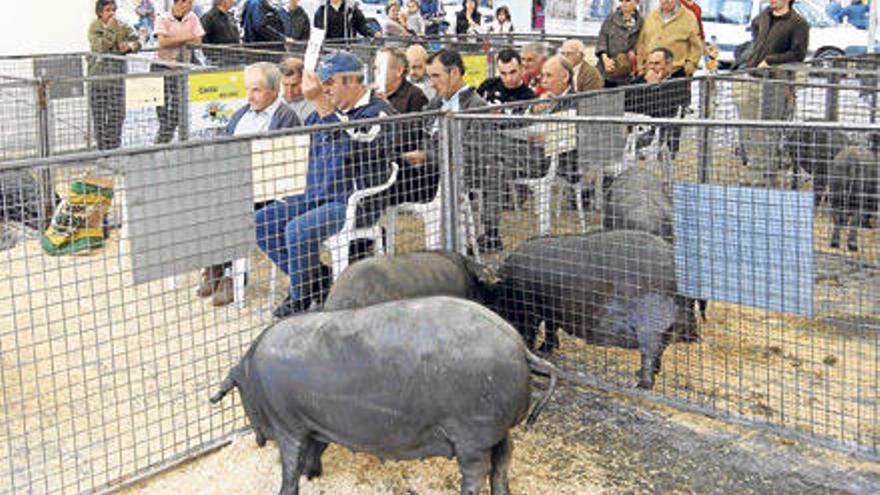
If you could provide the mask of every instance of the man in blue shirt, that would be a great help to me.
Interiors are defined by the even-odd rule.
[[[341,229],[345,220],[347,201],[356,184],[361,188],[374,186],[386,180],[393,148],[391,132],[384,125],[374,124],[368,126],[339,128],[313,133],[311,140],[305,192],[271,203],[256,213],[257,244],[281,270],[288,274],[290,282],[288,298],[272,313],[277,319],[307,309],[313,299],[312,282],[320,277],[320,262],[319,255],[321,242]],[[315,106],[316,110],[306,119],[306,125],[338,124],[363,119],[382,117],[395,113],[389,103],[379,98],[363,84],[363,63],[350,53],[335,53],[319,63],[317,72],[306,71],[303,76],[303,93]],[[381,212],[375,208],[358,212],[358,223],[373,223]]]

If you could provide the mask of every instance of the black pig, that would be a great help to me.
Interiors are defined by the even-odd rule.
[[[536,329],[541,321],[545,321],[545,340],[540,349],[550,352],[558,346],[556,331],[557,326],[593,344],[640,349],[641,367],[638,373],[639,387],[652,389],[655,375],[661,369],[661,355],[668,344],[675,341],[698,341],[699,337],[692,300],[676,294],[673,248],[660,238],[644,232],[623,230],[582,235],[534,238],[523,243],[504,261],[498,272],[499,282],[498,294],[492,305],[493,309],[513,324],[521,332],[530,348],[534,346]]]
[[[391,257],[380,256],[364,259],[350,266],[333,285],[324,304],[324,310],[352,309],[388,301],[410,298],[444,295],[485,302],[491,289],[491,276],[488,270],[481,265],[457,253],[448,251],[425,251],[408,253]]]
[[[507,471],[513,450],[508,430],[526,419],[527,425],[534,422],[555,388],[557,369],[528,351],[514,328],[484,306],[468,301],[443,296],[390,302],[353,310],[303,313],[281,321],[266,329],[236,366],[232,368],[212,402],[216,403],[234,388],[238,388],[247,417],[256,433],[276,440],[281,454],[282,484],[279,495],[298,495],[299,477],[308,467],[307,460],[330,442],[384,458],[419,459],[436,456],[456,457],[462,474],[461,495],[477,495],[488,473],[493,495],[509,495]],[[529,413],[531,372],[551,377],[549,390]]]

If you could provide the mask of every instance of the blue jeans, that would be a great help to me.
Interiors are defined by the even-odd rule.
[[[283,271],[289,276],[290,285],[289,292],[291,298],[296,301],[303,296],[303,279],[320,265],[320,242],[341,230],[345,220],[346,206],[345,202],[329,202],[321,204],[306,200],[305,195],[294,195],[267,205],[256,213],[256,234],[258,247]]]

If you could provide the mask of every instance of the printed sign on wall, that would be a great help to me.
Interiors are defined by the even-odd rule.
[[[463,55],[462,57],[465,67],[464,79],[467,84],[476,89],[487,77],[487,62],[485,54],[480,54],[476,55]]]
[[[193,74],[189,76],[190,118],[192,132],[196,132],[214,129],[221,129],[225,127],[236,110],[247,103],[242,71],[228,72]]]

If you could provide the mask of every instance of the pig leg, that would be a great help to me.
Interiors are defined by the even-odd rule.
[[[559,345],[558,343],[557,328],[555,322],[550,319],[545,319],[544,322],[545,326],[544,331],[544,341],[538,351],[549,354],[552,354]]]
[[[322,476],[322,468],[321,457],[324,451],[327,447],[327,443],[312,439],[310,439],[306,445],[303,454],[303,469],[304,473],[309,480]]]
[[[491,466],[490,475],[491,495],[509,495],[508,471],[512,455],[513,444],[509,436],[505,436],[499,443],[492,447],[491,456]]]
[[[282,472],[282,484],[278,495],[299,495],[299,479],[302,472],[302,468],[304,463],[302,459],[304,452],[308,451],[306,443],[309,440],[296,438],[288,432],[284,432],[279,435],[278,444],[281,456]]]
[[[655,375],[661,370],[661,358],[667,344],[666,335],[675,322],[676,307],[673,298],[661,294],[651,293],[635,299],[631,319],[631,325],[635,329],[641,356],[641,365],[638,375],[638,388],[653,389]]]
[[[479,495],[484,481],[487,475],[489,462],[490,452],[487,450],[474,450],[469,452],[457,452],[456,455],[460,471],[462,478],[460,495]]]
[[[847,249],[852,252],[858,252],[858,227],[850,225],[849,232],[847,242]]]

